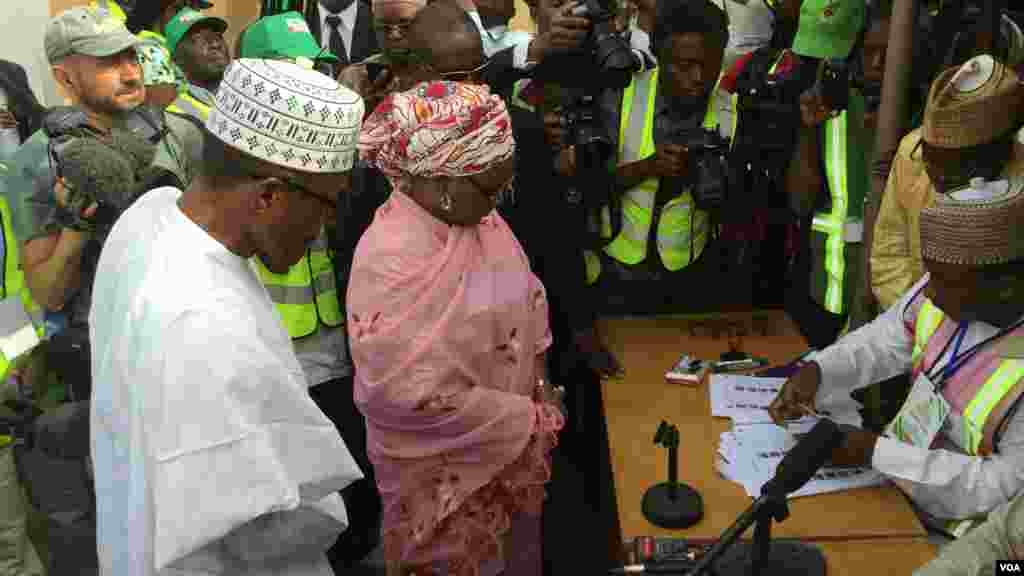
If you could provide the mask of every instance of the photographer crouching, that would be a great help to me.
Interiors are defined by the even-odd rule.
[[[635,74],[626,90],[608,90],[601,99],[601,115],[615,149],[615,183],[610,210],[602,210],[599,224],[603,247],[586,253],[588,282],[595,288],[596,303],[606,311],[638,313],[705,309],[716,304],[708,301],[711,291],[701,291],[699,298],[691,285],[711,281],[716,268],[709,246],[714,238],[714,214],[723,195],[728,128],[720,125],[712,97],[728,37],[725,12],[707,0],[692,2],[659,2],[652,44],[660,66]]]

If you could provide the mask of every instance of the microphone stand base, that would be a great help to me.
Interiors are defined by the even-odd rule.
[[[642,500],[642,511],[645,518],[656,526],[668,529],[681,529],[689,527],[700,521],[703,515],[703,503],[701,495],[690,487],[684,484],[676,484],[676,499],[670,498],[670,484],[666,482],[651,487],[645,493]]]
[[[760,571],[761,576],[826,576],[826,561],[819,547],[795,540],[771,540],[768,556],[761,562]],[[747,541],[737,542],[712,564],[712,571],[719,576],[748,576],[753,573],[752,567],[755,543]]]

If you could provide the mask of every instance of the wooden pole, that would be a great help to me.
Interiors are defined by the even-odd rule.
[[[865,204],[862,255],[862,279],[861,302],[856,303],[850,328],[856,328],[872,319],[877,305],[871,289],[870,255],[873,239],[873,228],[891,165],[907,125],[915,29],[920,9],[920,0],[894,0],[892,9],[884,75],[876,132],[876,138],[871,168],[871,185]]]

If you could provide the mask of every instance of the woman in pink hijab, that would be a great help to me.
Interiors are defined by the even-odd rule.
[[[364,123],[359,144],[361,157],[387,175],[394,191],[362,238],[355,253],[347,299],[349,333],[355,369],[355,402],[367,419],[369,453],[383,500],[384,550],[392,573],[531,576],[541,574],[539,515],[550,473],[549,456],[564,421],[543,372],[543,356],[551,341],[545,293],[517,240],[494,208],[498,198],[512,185],[515,147],[506,105],[485,86],[433,81],[387,97]]]

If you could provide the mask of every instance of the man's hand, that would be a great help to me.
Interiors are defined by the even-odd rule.
[[[70,192],[63,177],[59,178],[54,186],[54,194],[57,205],[61,208],[66,210],[70,208],[69,203]],[[98,208],[98,203],[93,202],[76,216],[87,220],[93,218]]]
[[[541,62],[549,53],[567,51],[576,49],[582,46],[588,35],[591,25],[590,20],[585,17],[572,15],[572,11],[580,4],[572,2],[549,11],[550,29],[538,35],[531,43],[528,50],[528,60],[534,62]]]
[[[814,408],[814,400],[820,385],[820,368],[816,363],[812,362],[803,366],[791,377],[785,383],[777,396],[769,406],[768,411],[774,422],[780,426],[784,425],[786,420],[796,419],[806,415]]]
[[[879,436],[869,431],[850,427],[843,427],[843,440],[841,445],[832,451],[831,462],[833,466],[871,466],[874,448]]]
[[[688,151],[685,146],[672,144],[668,144],[656,149],[655,155],[651,157],[651,177],[668,177],[685,176],[688,164]]]
[[[816,86],[803,93],[800,98],[800,104],[801,116],[804,126],[810,128],[817,127],[836,114],[824,104],[824,100]]]
[[[589,368],[595,372],[602,379],[623,377],[626,373],[618,360],[602,343],[593,326],[577,331],[574,335],[574,342],[579,353],[584,356],[585,361]]]
[[[8,110],[0,111],[0,129],[18,129],[18,124],[17,120],[13,114]]]

